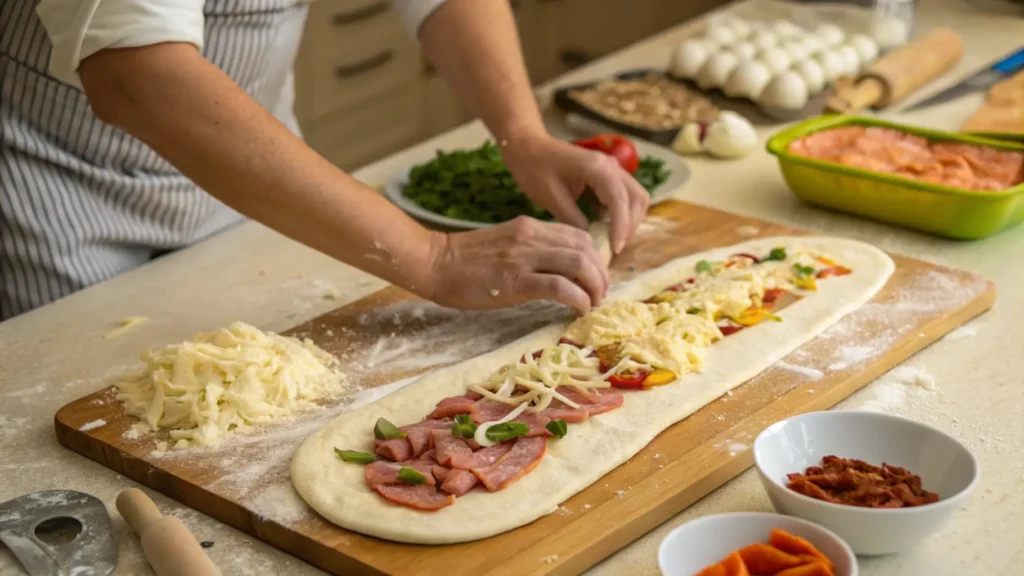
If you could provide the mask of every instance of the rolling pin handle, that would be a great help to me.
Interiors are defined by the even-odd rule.
[[[116,498],[116,507],[121,515],[137,534],[141,537],[152,523],[161,517],[159,510],[151,499],[143,492],[136,488],[127,488]]]

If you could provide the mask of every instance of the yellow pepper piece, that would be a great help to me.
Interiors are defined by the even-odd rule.
[[[671,302],[680,298],[681,294],[675,291],[667,290],[657,294],[651,298],[651,302],[654,303]]]
[[[654,369],[646,378],[642,384],[646,388],[665,385],[670,383],[676,380],[676,376],[674,372],[663,369]]]
[[[835,266],[836,264],[837,263],[830,259],[823,256],[817,256],[816,259],[820,262],[826,265],[831,266]]]
[[[764,320],[765,316],[765,312],[763,308],[751,308],[743,312],[737,317],[732,319],[736,322],[747,327],[753,326]]]
[[[796,278],[794,281],[795,286],[802,289],[812,291],[816,291],[817,287],[816,283],[815,278],[811,277],[804,277],[802,278]]]

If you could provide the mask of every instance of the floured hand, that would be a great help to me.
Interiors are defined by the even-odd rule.
[[[510,306],[533,300],[554,300],[583,312],[600,303],[607,291],[609,278],[606,260],[594,249],[592,238],[588,232],[564,224],[543,222],[521,216],[514,220],[488,228],[438,237],[438,246],[432,250],[430,299],[442,305],[465,309],[486,309]]]

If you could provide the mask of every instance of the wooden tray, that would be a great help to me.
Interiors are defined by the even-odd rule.
[[[61,444],[211,516],[336,574],[434,574],[455,575],[578,574],[668,519],[752,465],[751,442],[767,425],[798,413],[827,409],[956,327],[993,306],[995,286],[977,275],[894,255],[897,267],[889,283],[875,299],[784,360],[803,369],[772,367],[666,431],[632,459],[562,505],[557,512],[516,530],[478,542],[434,547],[397,544],[349,532],[329,524],[302,504],[287,481],[289,458],[298,444],[337,411],[336,405],[305,424],[275,427],[234,441],[213,453],[153,455],[154,438],[131,439],[127,432],[134,419],[124,415],[110,387],[68,404],[55,415],[56,434]],[[637,242],[615,260],[614,273],[619,279],[683,255],[739,242],[753,237],[803,233],[786,227],[675,201],[659,204]],[[290,331],[307,336],[342,358],[354,358],[385,338],[435,334],[444,321],[404,304],[412,297],[390,287]],[[543,312],[507,315],[457,314],[458,322],[475,325],[481,334],[502,333],[497,340],[466,339],[464,355],[472,355],[521,335],[549,320]],[[425,370],[424,368],[383,369],[361,379],[368,385],[381,385]],[[394,324],[372,316],[382,309]],[[102,419],[103,426],[79,428]],[[419,352],[401,355],[405,360]]]

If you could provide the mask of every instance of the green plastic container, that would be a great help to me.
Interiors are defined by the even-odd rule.
[[[886,127],[923,137],[931,141],[947,141],[982,145],[1002,150],[1024,152],[1024,145],[963,134],[938,131],[898,124],[867,117],[832,115],[813,118],[778,133],[767,142],[767,150],[777,156],[786,183],[799,198],[812,204],[954,239],[978,239],[1020,223],[1024,218],[1024,183],[1003,191],[974,191],[927,183],[794,155],[788,151],[789,144],[799,138],[822,130],[851,125]]]

